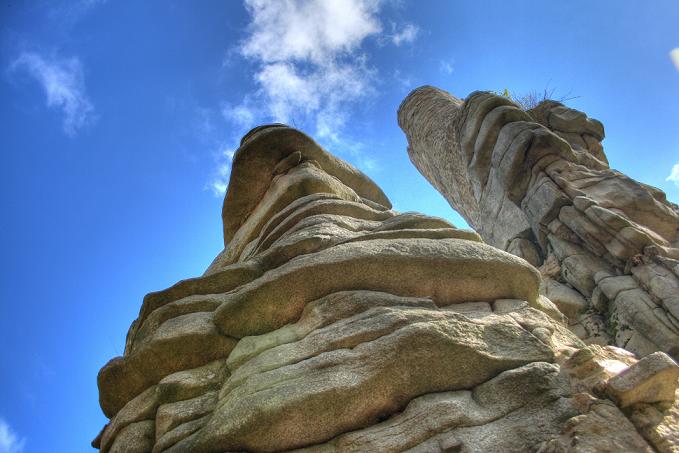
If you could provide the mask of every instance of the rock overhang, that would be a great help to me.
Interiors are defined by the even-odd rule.
[[[256,207],[276,175],[276,169],[282,161],[295,153],[299,153],[299,161],[290,164],[294,165],[304,161],[314,161],[324,171],[352,189],[361,197],[389,209],[392,205],[384,192],[366,175],[351,165],[331,155],[309,136],[298,130],[282,124],[272,124],[255,127],[243,136],[240,146],[234,155],[230,179],[223,205],[222,212],[224,243],[228,244],[238,229]]]

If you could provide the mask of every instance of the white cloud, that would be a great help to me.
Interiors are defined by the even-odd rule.
[[[678,188],[679,186],[679,163],[678,163],[674,165],[673,166],[670,173],[670,175],[666,178],[666,182],[667,181],[673,182]]]
[[[86,95],[83,74],[82,65],[77,57],[62,59],[46,57],[33,52],[24,52],[10,65],[10,70],[24,70],[41,85],[45,93],[47,106],[61,110],[63,114],[63,130],[67,135],[72,136],[79,130],[94,119],[94,107]]]
[[[280,122],[311,132],[325,147],[329,145],[350,157],[359,167],[369,171],[379,169],[379,164],[361,144],[346,138],[345,127],[355,110],[376,94],[377,70],[371,65],[364,44],[371,38],[379,45],[392,44],[397,46],[414,41],[420,29],[413,24],[405,24],[399,30],[392,22],[390,32],[385,32],[378,16],[383,0],[243,0],[251,19],[246,35],[237,48],[227,52],[225,64],[232,64],[234,55],[239,55],[253,65],[252,78],[255,88],[244,95],[239,103],[222,106],[222,116],[234,126],[234,131],[241,134],[261,123]],[[217,152],[217,169],[208,186],[216,195],[222,195],[227,187],[234,147],[229,145]],[[238,142],[229,139],[229,144]]]
[[[679,69],[679,48],[676,48],[671,51],[670,52],[670,57],[678,71]]]
[[[25,439],[19,437],[11,428],[4,419],[0,418],[0,453],[19,453],[23,451],[25,444]]]
[[[255,126],[255,120],[259,113],[256,108],[249,102],[245,101],[237,106],[225,105],[222,109],[222,113],[225,119],[233,121],[240,127],[244,129],[247,128],[249,129]]]
[[[242,103],[225,109],[225,116],[244,130],[264,121],[276,121],[311,130],[319,140],[336,141],[353,107],[361,100],[374,94],[375,70],[370,67],[361,47],[366,38],[378,35],[383,29],[377,16],[379,5],[378,0],[292,0],[277,2],[265,0],[246,0],[245,5],[251,17],[248,34],[239,49],[240,54],[255,64],[254,79],[257,90],[246,95]]]
[[[413,24],[407,23],[402,30],[391,35],[391,39],[393,43],[397,46],[399,46],[403,43],[412,43],[416,38],[419,32],[419,28]]]
[[[381,31],[381,25],[375,15],[378,8],[378,0],[292,0],[273,2],[269,0],[246,0],[245,4],[252,18],[249,29],[250,35],[243,44],[241,49],[244,56],[257,59],[267,63],[286,61],[311,61],[317,64],[322,64],[335,58],[338,54],[350,52],[358,47],[364,38]]]
[[[237,146],[222,145],[215,154],[215,159],[217,164],[217,168],[210,182],[208,183],[206,188],[211,190],[216,197],[223,197],[227,189],[231,170],[231,166],[236,147]]]
[[[441,60],[439,63],[439,67],[440,71],[448,75],[451,75],[454,71],[454,61],[450,60],[452,61]]]

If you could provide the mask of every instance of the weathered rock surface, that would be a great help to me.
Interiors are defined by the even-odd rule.
[[[361,172],[333,157],[299,131],[279,125],[257,128],[245,136],[236,157],[223,212],[226,247],[202,275],[145,297],[137,320],[130,326],[124,355],[103,366],[98,379],[101,407],[111,420],[92,444],[103,451],[202,452],[248,451],[381,452],[591,451],[606,444],[618,451],[668,451],[678,445],[673,425],[679,404],[665,401],[677,382],[663,381],[662,398],[639,398],[622,410],[606,396],[606,389],[627,375],[638,376],[633,367],[648,369],[631,354],[614,348],[584,345],[563,323],[564,315],[540,290],[540,273],[523,259],[483,243],[475,232],[459,230],[442,219],[392,211],[384,194]],[[586,303],[579,292],[555,280],[546,290],[570,317]],[[632,388],[642,388],[674,363],[666,354],[649,379],[633,379]],[[606,292],[630,292],[626,282],[603,279]],[[584,448],[572,448],[574,437]],[[519,240],[516,250],[527,247]]]
[[[679,358],[679,208],[666,200],[664,192],[633,180],[609,167],[602,145],[605,130],[600,122],[554,101],[546,101],[526,112],[507,98],[487,92],[473,92],[464,101],[434,87],[424,86],[414,91],[400,105],[398,120],[408,139],[410,158],[420,171],[483,238],[487,243],[522,257],[540,269],[543,278],[542,293],[551,299],[567,317],[573,331],[587,343],[614,344],[643,356],[660,351]]]
[[[645,357],[608,381],[606,389],[608,395],[622,407],[627,407],[633,404],[640,403],[673,402],[675,398],[676,382],[679,377],[679,366],[663,352],[656,352]]]

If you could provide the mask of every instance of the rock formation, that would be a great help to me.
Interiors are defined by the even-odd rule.
[[[662,351],[638,361],[631,353],[612,347],[586,346],[560,322],[562,315],[539,291],[540,275],[527,261],[483,243],[476,233],[458,229],[442,219],[391,210],[389,200],[367,176],[329,154],[303,133],[279,124],[255,128],[244,137],[235,158],[223,210],[225,247],[201,277],[181,281],[168,289],[145,296],[138,318],[129,329],[124,355],[107,362],[98,375],[101,408],[111,420],[92,444],[104,452],[176,452],[277,451],[324,452],[650,451],[679,448],[679,403],[674,403],[679,367]]]
[[[610,168],[601,144],[605,130],[600,122],[554,101],[545,101],[526,112],[509,99],[489,92],[474,92],[463,101],[439,89],[425,86],[414,91],[403,101],[398,114],[399,124],[407,135],[409,156],[421,172],[482,237],[488,243],[522,257],[541,270],[542,278],[541,294],[548,296],[567,317],[573,332],[589,343],[614,344],[643,356],[659,350],[678,358],[679,354],[679,208],[666,200],[664,192],[633,180]]]

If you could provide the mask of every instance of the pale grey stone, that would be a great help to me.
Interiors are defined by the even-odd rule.
[[[161,405],[158,409],[155,419],[155,435],[158,440],[169,431],[180,425],[195,419],[200,418],[213,411],[217,402],[217,391],[211,391],[194,398]]]
[[[111,453],[147,453],[151,451],[155,442],[154,433],[154,420],[144,420],[127,425],[117,435],[109,451]]]
[[[159,403],[159,399],[157,386],[152,386],[130,401],[121,409],[106,427],[103,433],[100,443],[100,450],[105,453],[111,448],[113,441],[125,427],[135,422],[152,419],[155,417],[155,413]]]
[[[541,290],[544,295],[557,306],[560,311],[565,315],[570,323],[575,323],[581,314],[587,307],[587,302],[583,296],[577,291],[569,287],[550,278],[543,278]]]
[[[158,392],[163,403],[167,403],[190,399],[196,397],[209,391],[218,390],[229,375],[225,360],[220,360],[209,363],[202,367],[181,371],[169,375],[162,379],[158,384]]]

